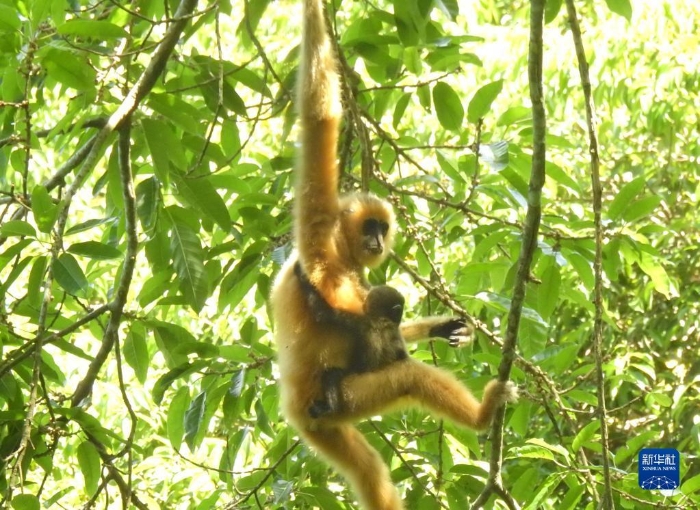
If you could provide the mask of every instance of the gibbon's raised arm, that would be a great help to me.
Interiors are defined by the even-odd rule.
[[[304,0],[303,31],[301,50],[301,61],[297,86],[297,105],[300,121],[302,149],[296,177],[295,222],[297,245],[304,270],[313,275],[316,264],[335,256],[336,247],[333,242],[333,230],[336,225],[340,210],[338,192],[337,148],[338,138],[338,127],[342,114],[339,78],[334,50],[326,30],[322,1],[316,0]]]

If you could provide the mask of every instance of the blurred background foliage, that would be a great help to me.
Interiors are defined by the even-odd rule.
[[[86,154],[154,57],[179,5],[173,0],[0,0],[0,505],[15,508],[352,508],[354,503],[342,480],[300,443],[279,414],[274,351],[267,299],[273,277],[290,250],[292,172],[296,149],[294,90],[301,22],[299,2],[259,0],[199,2],[156,83],[127,121],[105,139],[92,166]],[[393,0],[336,1],[330,12],[344,60],[347,116],[340,149],[343,189],[359,188],[363,140],[369,140],[375,171],[369,188],[392,201],[398,212],[401,233],[393,260],[370,275],[373,282],[389,282],[407,296],[410,316],[466,312],[494,333],[458,350],[426,342],[418,344],[412,356],[451,370],[478,394],[500,361],[496,339],[503,331],[525,212],[532,140],[527,70],[528,1]],[[603,167],[605,370],[615,504],[621,508],[696,508],[700,501],[700,256],[698,247],[700,3],[666,0],[577,1],[591,71]],[[515,369],[524,398],[508,410],[503,484],[524,508],[592,509],[602,481],[591,337],[593,322],[593,216],[583,95],[563,1],[549,0],[546,13],[545,84],[548,159],[541,231],[520,332],[519,355],[547,373],[556,387],[548,388]],[[413,410],[367,421],[359,425],[388,462],[410,509],[463,508],[481,491],[488,471],[488,439]],[[682,488],[672,493],[640,490],[637,483],[637,453],[641,447],[673,447],[681,451]],[[122,194],[119,136],[128,141],[136,202]],[[128,213],[133,206],[138,217],[135,271],[129,276]]]

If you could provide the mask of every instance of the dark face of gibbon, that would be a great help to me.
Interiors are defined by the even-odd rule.
[[[354,264],[364,267],[372,268],[378,266],[388,255],[393,245],[393,237],[395,229],[395,217],[390,204],[372,194],[356,193],[341,197],[340,204],[342,213],[339,234],[343,239]]]
[[[362,225],[362,241],[364,250],[373,255],[379,255],[383,253],[385,248],[385,240],[388,233],[389,227],[388,223],[384,220],[373,218],[367,218]]]

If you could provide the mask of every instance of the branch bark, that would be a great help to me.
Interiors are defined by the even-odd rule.
[[[594,301],[595,311],[594,320],[593,341],[596,370],[598,404],[597,412],[600,423],[604,485],[604,491],[598,507],[606,510],[614,508],[612,494],[607,423],[606,419],[605,382],[603,370],[602,335],[603,317],[602,276],[602,251],[604,231],[601,220],[602,202],[602,189],[600,179],[600,164],[589,69],[583,45],[581,32],[573,0],[566,0],[567,13],[577,56],[578,66],[583,89],[589,140],[590,163],[592,184],[595,238],[594,279]]]
[[[530,35],[528,66],[528,75],[533,117],[533,153],[528,198],[528,207],[524,224],[522,244],[507,323],[506,331],[498,374],[498,379],[503,382],[508,381],[513,363],[516,358],[515,348],[517,343],[519,326],[533,254],[536,248],[541,216],[541,194],[545,179],[545,146],[546,120],[543,96],[542,68],[543,64],[543,42],[544,0],[531,0]],[[485,488],[474,503],[473,508],[481,508],[494,492],[511,508],[517,508],[517,504],[503,488],[501,474],[503,443],[503,430],[506,407],[502,407],[497,413],[492,426],[492,444],[489,479]]]

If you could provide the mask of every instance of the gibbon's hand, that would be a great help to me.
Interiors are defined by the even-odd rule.
[[[463,347],[470,343],[473,339],[473,327],[467,323],[465,319],[461,318],[448,318],[444,323],[437,325],[430,329],[429,338],[442,338],[447,339],[451,347]]]

